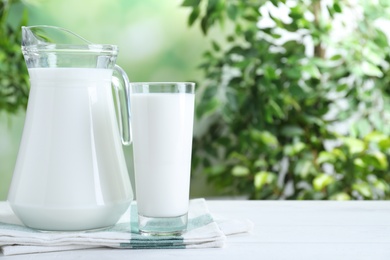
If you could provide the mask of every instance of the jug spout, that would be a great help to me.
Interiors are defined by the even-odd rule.
[[[39,39],[37,39],[31,30],[30,27],[22,26],[22,48],[23,48],[27,46],[39,45]]]
[[[82,45],[94,45],[94,44],[80,36],[66,29],[58,27],[52,26],[42,25],[37,26],[22,26],[22,47],[28,48],[30,46],[39,46],[41,47],[49,45],[61,44]]]
[[[60,68],[62,67],[92,68],[114,69],[116,58],[118,53],[118,49],[116,45],[95,44],[72,32],[66,29],[53,26],[41,25],[37,26],[22,27],[22,51],[28,68]]]

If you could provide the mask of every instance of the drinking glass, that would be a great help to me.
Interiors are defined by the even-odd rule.
[[[147,82],[145,83],[130,83],[131,87],[130,101],[131,109],[131,125],[133,141],[136,194],[138,209],[139,230],[141,234],[150,235],[177,235],[183,233],[186,229],[189,198],[191,155],[193,131],[195,90],[195,83],[187,82]]]

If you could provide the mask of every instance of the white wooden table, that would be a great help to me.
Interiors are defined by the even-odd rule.
[[[308,259],[312,260],[327,259],[355,259],[390,259],[390,201],[363,201],[343,202],[321,201],[207,201],[210,210],[213,215],[226,218],[248,218],[254,222],[254,229],[252,233],[233,236],[228,238],[225,248],[215,249],[167,250],[136,250],[96,249],[51,253],[11,256],[4,256],[0,254],[0,258],[5,260],[34,259],[168,259],[182,259],[187,260],[198,259],[238,259],[242,260],[253,259],[282,259],[297,260]]]

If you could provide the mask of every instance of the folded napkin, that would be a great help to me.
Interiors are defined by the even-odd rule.
[[[195,199],[190,201],[188,221],[188,228],[186,232],[180,236],[143,236],[138,233],[137,212],[136,202],[133,202],[127,211],[114,226],[103,230],[93,231],[69,232],[42,232],[26,227],[20,223],[10,209],[0,208],[0,246],[4,255],[10,255],[59,251],[83,249],[102,247],[137,249],[153,249],[200,248],[223,247],[227,236],[238,233],[249,232],[253,226],[252,222],[248,220],[225,220],[215,221],[209,211],[205,199]]]

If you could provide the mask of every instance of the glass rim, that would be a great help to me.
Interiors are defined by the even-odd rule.
[[[130,82],[130,85],[144,86],[145,85],[195,85],[195,82],[173,82],[166,81],[168,82]]]
[[[193,82],[137,82],[131,83],[130,81],[129,85],[133,94],[144,94],[149,93],[147,94],[160,93],[169,93],[190,94],[194,94],[195,92],[195,83]]]

